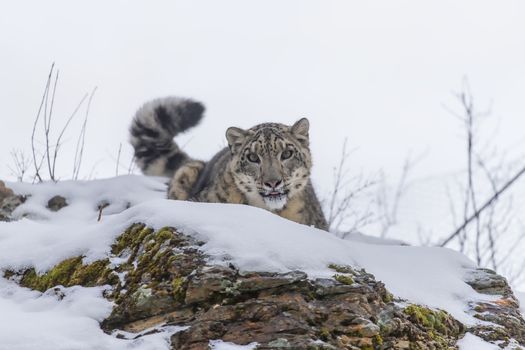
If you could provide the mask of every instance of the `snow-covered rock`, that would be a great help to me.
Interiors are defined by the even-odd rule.
[[[404,246],[359,237],[342,239],[332,234],[288,221],[261,209],[246,206],[173,201],[165,199],[165,179],[136,176],[125,176],[106,180],[34,184],[7,183],[15,193],[26,198],[10,215],[16,221],[0,223],[0,266],[5,278],[0,278],[0,304],[7,313],[0,313],[0,339],[8,339],[9,349],[27,349],[41,336],[40,332],[25,332],[26,324],[37,326],[46,319],[50,320],[42,330],[50,340],[50,349],[117,348],[168,348],[170,339],[173,348],[205,349],[209,346],[234,346],[255,343],[264,348],[308,345],[318,349],[362,347],[386,348],[388,344],[396,348],[417,344],[426,348],[452,345],[467,331],[486,339],[525,342],[525,328],[514,296],[505,281],[488,271],[480,270],[466,257],[449,249]],[[24,321],[36,310],[40,313],[33,323]],[[494,332],[495,324],[503,325],[505,332]],[[462,344],[476,342],[469,334]],[[42,291],[29,291],[17,283]],[[75,336],[80,329],[84,330],[83,336]],[[107,333],[100,331],[99,322]]]

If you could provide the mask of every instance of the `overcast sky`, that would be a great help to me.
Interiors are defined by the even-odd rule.
[[[29,154],[31,129],[50,65],[54,61],[60,70],[54,113],[57,131],[83,95],[97,86],[89,118],[82,176],[106,177],[114,175],[119,144],[123,144],[121,173],[125,172],[131,153],[127,140],[127,129],[135,109],[149,99],[171,94],[197,98],[207,105],[206,117],[200,126],[178,140],[190,154],[206,160],[225,145],[224,130],[230,126],[248,127],[267,121],[291,123],[302,117],[310,118],[315,184],[323,194],[331,184],[333,166],[337,164],[344,139],[348,138],[349,147],[355,150],[351,159],[352,171],[373,174],[382,168],[394,181],[407,154],[425,156],[414,171],[414,178],[429,180],[403,206],[401,215],[413,221],[413,226],[402,226],[405,231],[412,230],[416,222],[433,222],[435,231],[448,233],[451,223],[441,219],[441,212],[448,209],[441,180],[464,169],[465,157],[460,122],[443,108],[443,104],[457,108],[452,92],[460,90],[463,77],[468,77],[477,106],[482,110],[492,106],[492,116],[484,122],[481,134],[513,159],[519,159],[525,147],[525,1],[513,1],[311,1],[301,0],[275,1],[217,0],[165,1],[14,1],[2,3],[0,13],[0,178],[13,178],[6,164],[11,164],[10,151],[16,147]],[[58,163],[58,172],[63,179],[71,177],[74,150],[81,119],[80,115],[68,130]]]

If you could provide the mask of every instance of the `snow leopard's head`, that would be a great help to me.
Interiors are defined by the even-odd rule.
[[[237,187],[249,197],[260,196],[269,210],[282,210],[286,205],[288,200],[304,189],[308,182],[312,163],[309,147],[309,121],[304,117],[291,126],[275,123],[266,123],[255,126],[247,130],[231,127],[225,132],[232,155],[231,168]]]

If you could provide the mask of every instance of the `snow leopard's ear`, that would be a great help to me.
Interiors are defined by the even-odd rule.
[[[240,147],[241,147],[245,140],[245,139],[249,132],[245,130],[235,127],[231,127],[226,130],[226,136],[230,150],[233,153],[237,152]]]
[[[309,135],[309,122],[307,118],[302,118],[296,122],[291,126],[290,131],[300,142],[306,145],[308,145]]]

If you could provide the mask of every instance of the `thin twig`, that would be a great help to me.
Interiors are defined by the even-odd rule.
[[[23,182],[24,177],[31,163],[30,159],[27,158],[24,152],[20,150],[15,149],[10,152],[14,166],[14,168],[8,165],[7,167],[16,178],[18,182]]]
[[[81,131],[76,143],[74,162],[73,175],[73,179],[77,180],[79,175],[81,165],[84,151],[86,130],[87,130],[87,123],[89,115],[91,105],[93,97],[98,87],[95,87],[92,91],[89,98],[86,110],[84,121],[82,125]]]
[[[107,202],[102,202],[102,203],[98,205],[98,215],[97,222],[99,222],[101,221],[102,213],[105,208],[109,206],[109,203]]]
[[[342,225],[346,226],[344,235],[357,231],[361,227],[368,225],[372,221],[373,215],[369,206],[362,211],[363,205],[358,209],[354,209],[353,206],[357,198],[365,194],[372,187],[376,185],[376,181],[372,180],[366,179],[361,175],[351,178],[347,163],[350,153],[347,152],[347,138],[344,141],[338,166],[334,168],[333,173],[334,185],[330,194],[327,219],[328,225],[332,231],[338,231]]]
[[[52,166],[52,171],[51,173],[53,181],[55,181],[54,177],[57,158],[59,149],[61,145],[61,140],[66,130],[74,117],[88,96],[88,94],[86,93],[76,107],[73,112],[68,119],[66,123],[62,129],[56,141],[56,142],[54,150]]]
[[[133,170],[134,172],[135,162],[135,158],[133,155],[130,160],[130,162],[128,166],[128,175],[132,174]]]
[[[509,180],[490,197],[481,207],[467,218],[460,227],[459,227],[448,237],[441,243],[438,245],[442,247],[446,245],[454,238],[474,220],[486,209],[504,193],[520,178],[525,174],[525,167],[523,167]]]
[[[384,173],[382,176],[382,185],[381,185],[377,195],[377,204],[381,226],[380,238],[385,238],[387,235],[390,229],[398,223],[398,210],[402,199],[411,185],[411,184],[408,180],[410,174],[412,170],[424,157],[426,152],[412,159],[412,158],[409,154],[405,159],[402,170],[401,175],[394,191],[393,201],[390,201],[387,192],[387,186]]]
[[[117,157],[116,165],[116,169],[115,176],[118,176],[119,171],[120,159],[122,147],[122,143],[120,143],[119,146]]]
[[[56,91],[59,75],[59,70],[56,71],[55,77],[55,81],[54,81],[49,111],[47,110],[48,102],[49,92],[46,94],[44,112],[44,124],[45,146],[45,152],[48,168],[49,175],[52,181],[55,181],[54,172],[52,169],[50,155],[50,140],[49,136],[51,128],[51,122],[53,113],[53,109],[55,98]]]
[[[51,66],[45,86],[44,91],[40,105],[36,116],[34,121],[33,126],[31,137],[31,147],[33,160],[33,164],[35,169],[35,178],[40,182],[44,181],[43,180],[40,174],[41,162],[40,165],[37,162],[36,156],[35,137],[36,130],[41,113],[45,102],[47,97],[54,68],[55,63],[53,62]]]

